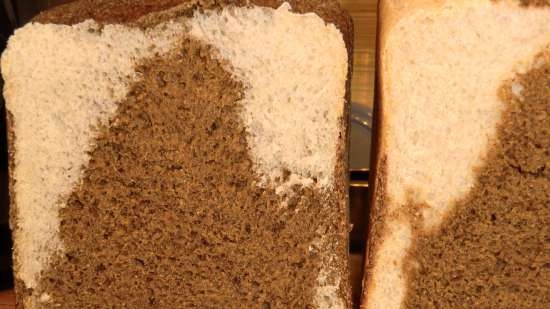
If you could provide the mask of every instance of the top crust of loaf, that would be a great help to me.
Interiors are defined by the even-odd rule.
[[[376,81],[375,120],[374,137],[374,154],[372,158],[371,189],[371,209],[369,227],[369,238],[366,253],[363,284],[364,290],[362,295],[361,308],[374,308],[372,298],[369,298],[369,293],[373,288],[375,284],[371,279],[374,269],[374,262],[386,234],[385,229],[389,217],[387,207],[388,198],[391,194],[386,187],[387,182],[388,148],[388,133],[383,129],[390,113],[385,110],[387,106],[383,103],[388,100],[387,95],[383,90],[392,82],[387,74],[389,68],[387,62],[386,48],[392,32],[403,18],[421,11],[428,11],[436,13],[446,6],[461,7],[467,7],[477,5],[506,4],[522,9],[531,4],[535,7],[541,7],[535,2],[512,0],[487,0],[483,1],[475,0],[381,0],[379,4],[379,14],[377,54]],[[393,233],[403,239],[409,238],[407,231],[395,229]],[[403,252],[395,252],[396,256],[404,254]],[[387,296],[392,299],[395,295]],[[517,59],[521,62],[526,59]]]
[[[334,23],[344,35],[347,44],[352,46],[353,28],[351,17],[341,7],[337,1],[333,0],[220,0],[122,0],[118,1],[108,0],[80,0],[55,7],[39,14],[33,20],[37,22],[73,25],[89,18],[101,23],[127,23],[135,21],[148,14],[170,9],[181,5],[188,9],[190,15],[194,9],[217,8],[228,5],[245,6],[253,5],[277,8],[284,2],[288,2],[296,13],[304,13],[311,12],[315,13],[328,23]]]

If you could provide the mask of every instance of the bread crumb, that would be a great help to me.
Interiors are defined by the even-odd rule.
[[[342,127],[345,102],[345,83],[348,63],[347,52],[342,34],[333,24],[328,24],[315,14],[302,15],[291,12],[290,5],[285,2],[276,10],[257,7],[246,9],[227,9],[202,13],[197,12],[189,22],[190,34],[201,41],[214,46],[219,52],[219,57],[231,63],[230,69],[246,86],[243,101],[242,118],[246,126],[247,138],[255,168],[263,181],[258,184],[263,187],[274,185],[280,195],[285,193],[295,184],[312,185],[317,178],[316,186],[332,189],[334,181],[334,170],[337,163],[338,144],[342,142]],[[292,181],[277,187],[281,174],[280,170],[287,170],[294,175]],[[300,29],[291,32],[287,29]]]
[[[511,85],[511,90],[514,95],[520,100],[523,101],[523,99],[524,99],[522,94],[524,90],[524,86],[517,82],[513,82]]]
[[[51,295],[48,294],[48,293],[45,293],[41,294],[41,295],[39,299],[40,302],[45,303],[50,302],[52,299]]]

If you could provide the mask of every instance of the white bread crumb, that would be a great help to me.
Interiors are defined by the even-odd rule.
[[[39,299],[40,302],[45,303],[52,301],[52,296],[47,293],[42,293]]]
[[[522,100],[524,99],[523,96],[524,87],[520,83],[514,82],[511,85],[511,90],[514,95],[519,99]]]

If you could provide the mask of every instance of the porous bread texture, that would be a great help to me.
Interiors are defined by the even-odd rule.
[[[423,211],[426,227],[437,225],[451,203],[468,191],[474,181],[474,168],[482,162],[489,141],[493,136],[503,106],[496,93],[501,82],[526,64],[546,44],[550,43],[550,29],[548,25],[549,10],[518,9],[515,5],[502,3],[494,4],[489,1],[477,1],[461,6],[451,2],[436,13],[424,9],[402,19],[393,28],[384,47],[385,60],[392,62],[384,67],[388,82],[382,90],[386,96],[385,150],[388,155],[387,189],[391,197],[390,207],[399,207],[410,199],[429,205]]]
[[[82,171],[87,164],[95,135],[94,127],[100,124],[107,125],[109,118],[116,112],[117,103],[126,97],[129,84],[138,77],[133,66],[141,59],[169,51],[186,32],[218,49],[220,57],[228,61],[235,76],[245,84],[242,118],[246,126],[251,154],[258,174],[263,177],[262,186],[277,186],[278,193],[283,194],[294,184],[309,186],[315,184],[325,189],[333,188],[339,136],[344,133],[342,116],[345,108],[345,89],[348,65],[347,52],[342,35],[333,24],[327,24],[316,14],[294,14],[287,3],[276,10],[267,8],[225,8],[220,12],[197,13],[191,18],[165,23],[147,31],[120,25],[99,26],[91,20],[73,26],[30,24],[17,31],[2,58],[2,68],[6,83],[5,92],[8,110],[13,114],[15,141],[14,188],[17,211],[15,236],[16,274],[30,289],[39,282],[41,270],[45,269],[52,254],[64,250],[58,236],[59,222],[58,211],[66,202],[67,195],[79,183]],[[321,275],[317,304],[319,308],[345,308],[344,301],[338,296],[339,280],[333,285]],[[291,173],[287,184],[280,180],[287,170]],[[324,269],[323,273],[333,273],[333,269]]]
[[[382,134],[380,148],[381,156],[386,157],[386,183],[384,201],[384,228],[371,253],[371,276],[368,280],[366,295],[366,308],[400,308],[406,289],[406,279],[402,270],[404,259],[412,241],[411,209],[405,209],[408,204],[424,205],[418,212],[420,227],[425,230],[437,228],[454,203],[473,187],[476,168],[482,163],[501,116],[503,105],[498,96],[498,89],[502,81],[525,69],[537,53],[550,43],[550,9],[520,9],[517,2],[507,1],[498,2],[465,0],[461,1],[446,1],[439,7],[425,5],[410,11],[382,32],[381,61],[383,108]],[[383,24],[386,16],[381,16]]]
[[[284,2],[277,10],[255,7],[246,10],[231,8],[205,14],[197,12],[189,22],[192,36],[217,48],[220,57],[228,61],[236,78],[244,82],[246,89],[242,102],[243,110],[242,117],[247,129],[247,138],[254,164],[262,180],[261,186],[276,184],[276,192],[283,195],[291,193],[294,185],[308,186],[317,185],[324,189],[333,188],[339,135],[344,133],[341,125],[345,99],[348,57],[342,34],[333,24],[327,24],[314,13],[300,15],[290,13],[291,6]],[[337,295],[341,279],[337,276],[333,283],[327,280],[327,274],[335,272],[328,267],[319,274],[315,301],[318,308],[345,308],[344,301]],[[287,180],[283,178],[284,171],[291,171]]]
[[[10,39],[6,50],[2,57],[2,73],[5,80],[4,95],[6,99],[6,108],[13,116],[13,129],[15,133],[13,165],[14,203],[17,207],[17,229],[14,234],[15,240],[16,274],[29,289],[36,286],[40,272],[47,266],[49,258],[54,252],[62,250],[63,245],[58,238],[59,219],[58,210],[65,205],[67,196],[79,181],[95,135],[94,126],[106,123],[116,110],[116,103],[126,97],[130,81],[136,78],[133,64],[143,58],[168,51],[177,39],[177,34],[183,30],[182,24],[170,23],[144,31],[117,25],[108,25],[101,27],[92,20],[71,27],[59,25],[31,23],[20,29]]]
[[[345,301],[340,297],[338,292],[342,279],[342,278],[337,269],[330,266],[337,263],[337,255],[331,252],[326,252],[327,248],[331,248],[331,245],[334,245],[334,240],[324,235],[312,243],[308,249],[311,251],[320,249],[324,251],[320,251],[323,256],[324,264],[317,276],[317,282],[318,286],[316,289],[314,297],[314,304],[321,309],[341,309],[346,308]],[[322,235],[322,230],[318,232]]]
[[[248,9],[230,8],[203,14],[197,12],[189,22],[191,36],[216,47],[221,58],[230,62],[232,72],[244,83],[246,88],[242,102],[243,110],[242,117],[246,126],[248,143],[256,169],[262,179],[262,186],[275,184],[277,194],[288,194],[294,185],[310,186],[316,184],[329,190],[333,187],[339,134],[343,134],[341,126],[345,99],[348,56],[342,34],[333,24],[326,24],[320,17],[313,13],[298,15],[290,12],[291,6],[284,2],[277,10],[255,7]],[[318,308],[345,308],[344,301],[337,296],[340,282],[338,278],[330,285],[326,277],[333,269],[323,269],[319,275],[319,285],[315,300]],[[290,171],[289,179],[283,180],[285,171]]]
[[[284,2],[277,10],[258,7],[247,9],[231,9],[203,14],[197,12],[190,22],[192,36],[216,47],[222,58],[228,60],[236,77],[244,82],[247,90],[243,99],[243,120],[247,128],[248,138],[252,157],[265,185],[281,179],[285,169],[290,171],[293,182],[309,186],[314,178],[321,187],[331,188],[334,182],[334,169],[336,165],[339,134],[343,133],[341,127],[345,98],[348,56],[342,34],[333,24],[326,24],[320,17],[313,13],[299,15],[290,13],[290,5]],[[279,192],[286,191],[284,185],[278,188]]]
[[[337,276],[333,281],[330,277],[331,270],[324,268],[320,272],[317,278],[317,282],[319,285],[316,289],[314,301],[315,305],[320,309],[341,309],[346,308],[344,304],[344,300],[338,296],[338,291],[340,287],[341,278]]]

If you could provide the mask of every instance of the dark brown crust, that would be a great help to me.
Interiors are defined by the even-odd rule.
[[[521,1],[521,5],[524,6],[528,7],[529,6],[541,7],[546,6],[550,6],[550,0],[519,0]]]
[[[126,23],[134,20],[146,14],[168,9],[182,3],[182,0],[145,0],[141,1],[127,0],[118,1],[92,0],[83,0],[69,3],[58,6],[38,14],[33,20],[37,22],[46,23],[65,24],[70,25],[78,23],[88,19],[93,19],[99,22],[108,23]]]
[[[550,0],[518,0],[519,4],[523,7],[528,7],[532,6],[537,7],[550,6]],[[501,1],[503,0],[491,0],[495,2]]]
[[[375,92],[373,114],[373,136],[371,152],[371,170],[369,182],[370,192],[369,200],[370,204],[369,213],[369,219],[366,238],[368,243],[365,246],[362,292],[360,304],[360,308],[367,308],[368,297],[367,293],[369,281],[372,272],[376,249],[380,238],[384,223],[383,218],[385,182],[386,172],[386,158],[381,155],[381,145],[382,139],[381,135],[384,115],[383,106],[381,103],[383,99],[382,85],[383,81],[381,74],[381,56],[380,49],[377,47],[375,58]],[[383,20],[379,17],[377,24],[376,47],[382,46],[382,35],[385,25]],[[382,0],[378,4],[378,16],[383,16],[385,8]]]
[[[341,120],[343,131],[343,137],[341,135],[338,150],[339,154],[338,156],[339,160],[335,168],[336,182],[337,193],[341,201],[345,201],[345,207],[347,212],[346,217],[349,227],[345,235],[340,235],[339,239],[346,239],[345,243],[340,243],[338,249],[340,252],[336,255],[347,258],[339,260],[347,261],[346,265],[340,265],[340,269],[345,269],[345,276],[342,277],[342,286],[346,287],[346,291],[340,291],[348,301],[347,307],[352,308],[351,282],[350,281],[349,271],[351,268],[349,254],[349,234],[352,228],[350,223],[349,188],[350,183],[349,174],[350,167],[349,164],[349,156],[351,127],[349,124],[351,105],[351,87],[353,71],[353,65],[354,31],[352,19],[345,10],[335,14],[339,17],[334,22],[342,32],[348,53],[348,72],[346,84],[346,93],[343,117]]]
[[[12,113],[6,110],[6,125],[7,131],[8,153],[9,190],[10,203],[11,205],[9,214],[10,218],[9,224],[12,231],[12,236],[15,241],[15,235],[17,232],[17,207],[14,206],[15,186],[15,181],[13,177],[14,166],[15,140],[15,134],[13,126],[13,117]],[[27,294],[24,283],[19,280],[14,279],[15,290],[18,295],[23,295]],[[16,309],[23,309],[23,297],[17,296],[16,299]],[[13,257],[14,261],[16,260],[15,254]]]
[[[169,9],[178,5],[184,4],[191,13],[194,9],[217,8],[229,5],[241,6],[254,5],[276,8],[286,1],[290,4],[295,12],[301,13],[312,12],[317,14],[327,22],[336,24],[344,35],[347,46],[352,47],[353,33],[351,17],[340,6],[335,0],[317,0],[313,1],[305,0],[190,0],[123,0],[119,1],[107,0],[81,0],[59,6],[39,14],[32,20],[36,22],[72,25],[88,19],[93,19],[102,23],[126,23],[134,21],[147,14]]]
[[[196,9],[215,8],[230,5],[242,6],[253,5],[270,7],[275,8],[282,4],[284,0],[145,0],[81,0],[62,5],[41,13],[34,18],[32,22],[72,25],[91,18],[102,23],[129,23],[134,22],[148,14],[169,9],[179,5],[186,5],[189,13]],[[346,208],[349,202],[348,192],[349,178],[348,172],[349,144],[350,129],[348,123],[351,98],[351,84],[353,53],[353,25],[351,17],[335,0],[286,0],[291,4],[293,11],[299,13],[314,12],[328,23],[334,23],[342,33],[348,52],[348,77],[346,85],[346,99],[342,125],[345,129],[338,148],[340,161],[336,168],[336,182],[338,189],[337,195],[346,201]],[[13,168],[14,141],[13,122],[12,117],[8,111],[7,122],[9,139],[10,177],[9,181],[11,202],[10,222],[11,228],[14,232],[17,226],[16,217],[17,208],[13,201],[14,193],[13,189],[15,181],[12,176]],[[347,287],[345,291],[339,291],[348,301],[347,307],[351,309],[351,291],[349,279],[349,260],[346,266],[341,264],[340,268],[344,274],[341,286]],[[17,309],[24,309],[23,301],[28,292],[23,282],[16,280],[15,288],[16,294]],[[338,255],[348,257],[348,234],[340,236],[347,241],[340,243],[338,250]]]

